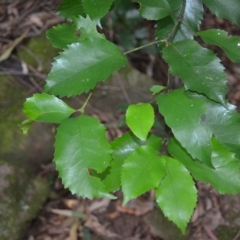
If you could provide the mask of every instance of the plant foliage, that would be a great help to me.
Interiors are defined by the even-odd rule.
[[[100,81],[105,81],[113,73],[127,64],[126,54],[145,47],[145,45],[122,54],[118,46],[108,40],[98,30],[101,26],[101,20],[108,12],[117,7],[122,0],[108,0],[104,1],[90,0],[64,0],[58,9],[58,13],[69,22],[60,24],[47,31],[47,36],[53,46],[61,50],[59,56],[55,58],[50,72],[47,78],[43,93],[36,94],[26,100],[23,110],[28,118],[22,125],[25,132],[32,121],[58,123],[56,138],[54,161],[64,185],[73,193],[86,198],[105,197],[114,198],[113,192],[122,189],[124,196],[124,204],[151,189],[155,190],[157,203],[167,217],[172,221],[184,232],[193,212],[197,199],[197,192],[193,178],[211,184],[221,193],[240,193],[240,116],[235,110],[235,106],[229,104],[225,97],[227,92],[226,84],[227,80],[224,68],[215,53],[196,42],[194,37],[199,36],[205,43],[220,47],[233,62],[240,62],[240,38],[230,35],[225,31],[217,29],[200,30],[200,24],[203,18],[203,2],[218,18],[225,18],[234,24],[240,25],[240,2],[235,0],[226,1],[222,0],[172,0],[135,0],[139,5],[139,13],[143,18],[156,21],[156,40],[147,46],[155,44],[169,68],[167,86],[154,86],[150,89],[154,94],[159,113],[163,116],[172,133],[162,137],[150,133],[155,120],[155,115],[152,103],[141,103],[129,105],[126,112],[126,123],[131,131],[110,142],[106,139],[105,127],[96,119],[83,113],[93,90]],[[89,96],[81,109],[75,110],[59,98],[84,94],[89,92]],[[173,74],[182,79],[183,89],[170,89]],[[73,112],[78,112],[80,116],[71,117]]]

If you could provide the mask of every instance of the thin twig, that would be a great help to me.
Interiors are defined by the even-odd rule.
[[[240,229],[237,234],[232,240],[237,240],[238,238],[239,236],[240,238]]]

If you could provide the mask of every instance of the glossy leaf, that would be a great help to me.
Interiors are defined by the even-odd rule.
[[[58,13],[65,18],[70,19],[68,20],[73,20],[74,17],[78,17],[79,15],[83,16],[85,15],[83,9],[82,5],[82,1],[80,0],[63,0],[63,1],[59,6],[57,10]]]
[[[240,38],[238,37],[232,36],[228,36],[226,31],[221,30],[217,29],[209,29],[211,30],[202,31],[197,33],[197,35],[201,37],[205,43],[210,44],[216,45],[223,49],[227,56],[234,62],[240,62]]]
[[[29,119],[41,122],[44,122],[59,123],[63,120],[67,118],[73,113],[75,112],[75,110],[67,105],[67,104],[55,96],[44,93],[40,94],[34,94],[32,97],[28,98],[24,104],[23,111],[27,116]]]
[[[170,2],[169,3],[171,6],[171,14],[162,19],[157,22],[156,36],[158,40],[162,40],[170,37],[169,42],[175,42],[187,39],[193,39],[193,33],[198,32],[200,24],[203,17],[203,8],[201,0],[197,0],[195,1],[186,1],[184,6],[184,1],[179,1],[177,5]],[[175,26],[177,21],[179,21],[179,17],[181,20],[177,27]]]
[[[97,119],[83,115],[82,116],[64,120],[60,125],[57,130],[54,159],[55,164],[63,183],[65,187],[69,188],[72,193],[84,197],[82,198],[105,197],[111,197],[106,191],[104,186],[100,179],[92,176],[89,169],[93,169],[99,172],[104,171],[108,166],[111,160],[111,149],[107,139],[106,139],[104,126],[99,123]]]
[[[47,31],[46,34],[46,35],[48,39],[52,44],[52,46],[56,48],[63,49],[67,47],[67,45],[69,45],[75,42],[78,42],[79,40],[79,39],[76,35],[76,30],[75,26],[68,24],[60,24],[56,26],[55,26]]]
[[[234,105],[228,104],[228,109],[225,108],[219,104],[216,103],[212,101],[208,101],[205,97],[206,109],[206,111],[202,117],[201,116],[202,122],[202,123],[210,129],[214,135],[220,142],[228,147],[231,151],[235,153],[238,159],[240,159],[240,146],[239,148],[240,142],[240,114],[236,112],[235,108],[236,108]]]
[[[83,40],[87,38],[101,38],[105,39],[105,38],[104,34],[100,34],[97,30],[97,21],[95,20],[90,19],[88,15],[86,18],[79,16],[79,17],[74,19],[74,23],[75,23],[77,29],[81,31],[80,38],[80,40]]]
[[[165,216],[176,224],[184,234],[187,224],[189,221],[195,207],[197,200],[197,191],[195,187],[195,184],[190,174],[186,168],[180,163],[177,160],[164,156],[161,157],[165,160],[166,175],[159,186],[156,190],[156,200],[158,204],[162,210]]]
[[[180,77],[184,83],[185,88],[204,94],[209,97],[209,98],[226,106],[226,101],[225,97],[226,93],[226,75],[224,72],[223,66],[221,65],[219,60],[212,51],[206,49],[201,47],[197,42],[189,40],[185,40],[172,44],[163,50],[163,57],[170,66],[171,73]]]
[[[136,2],[140,3],[140,7],[139,11],[141,15],[145,18],[149,20],[158,20],[170,15],[174,15],[175,17],[176,12],[173,10],[180,8],[181,8],[182,2],[182,0],[174,0],[170,2],[166,0],[160,0],[162,1],[156,0],[151,0],[153,1],[145,0],[136,0]],[[175,8],[172,7],[175,6]]]
[[[195,159],[199,159],[207,164],[211,165],[210,157],[211,155],[211,146],[210,142],[211,136],[211,132],[204,127],[200,122],[200,117],[205,111],[205,104],[197,99],[191,99],[186,96],[183,89],[179,89],[168,93],[164,95],[159,95],[157,98],[157,104],[160,112],[164,117],[167,125],[171,128],[174,135],[178,140],[181,144],[191,155]]]
[[[240,25],[240,14],[239,16],[240,8],[240,2],[237,0],[227,0],[229,1],[221,0],[203,0],[203,2],[211,11],[213,13],[219,18],[224,18],[235,24]]]
[[[168,146],[168,150],[172,156],[186,166],[196,180],[199,180],[204,182],[209,183],[219,192],[222,194],[230,193],[228,194],[235,194],[240,192],[240,166],[239,162],[229,150],[215,139],[212,139],[213,152],[212,155],[212,163],[215,168],[211,168],[206,165],[192,159],[191,157],[180,144],[176,139],[171,139]]]
[[[61,96],[72,96],[86,92],[93,88],[100,81],[105,80],[116,70],[122,67],[126,64],[126,59],[117,46],[107,40],[95,38],[96,39],[87,39],[79,43],[73,43],[56,58],[55,59],[52,69],[46,80],[46,84],[44,90],[45,92]]]
[[[109,10],[113,2],[113,0],[96,1],[97,0],[82,0],[83,8],[85,13],[91,17],[93,19],[99,19],[105,16]]]
[[[149,134],[147,139],[145,140],[147,141],[142,141],[137,138],[132,134],[128,133],[123,135],[119,138],[116,138],[111,144],[112,149],[113,151],[112,156],[112,160],[108,175],[107,175],[103,181],[104,184],[109,192],[118,190],[120,188],[121,184],[121,169],[124,162],[135,150],[141,146],[150,146],[156,150],[158,152],[161,147],[161,142],[162,142],[161,138],[151,134]]]
[[[165,168],[162,160],[158,153],[155,149],[150,146],[143,146],[138,148],[127,158],[122,167],[122,190],[124,195],[124,199],[123,203],[124,205],[130,200],[137,197],[142,194],[151,189],[157,187],[160,182],[165,174]]]
[[[151,104],[143,103],[138,103],[140,104],[130,105],[128,108],[126,114],[126,122],[128,126],[135,135],[142,140],[145,141],[150,130],[154,123],[154,112],[153,108]]]

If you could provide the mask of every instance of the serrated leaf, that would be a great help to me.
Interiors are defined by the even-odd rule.
[[[202,161],[211,166],[211,160],[210,162],[211,152],[211,132],[207,129],[200,123],[200,119],[201,115],[205,112],[205,104],[201,101],[197,99],[191,99],[186,96],[183,89],[179,89],[168,93],[164,95],[159,95],[157,98],[157,104],[159,108],[159,111],[164,117],[167,125],[171,128],[174,135],[178,140],[181,144],[191,155],[194,159],[198,159]]]
[[[74,19],[74,22],[77,28],[77,29],[81,30],[80,39],[83,40],[87,38],[101,38],[105,39],[105,38],[104,34],[100,34],[97,30],[97,21],[95,20],[93,20],[88,16],[85,18],[81,16],[79,16],[79,18]]]
[[[99,178],[91,176],[89,168],[100,172],[104,171],[108,166],[111,160],[111,149],[105,135],[105,127],[99,123],[97,119],[89,116],[82,115],[78,117],[64,120],[60,125],[57,130],[55,146],[54,162],[65,187],[69,188],[72,193],[83,197],[91,199],[95,197],[111,197],[111,195],[107,193],[103,184]]]
[[[239,162],[229,150],[215,139],[212,139],[213,152],[212,155],[212,162],[215,168],[211,168],[206,165],[199,162],[193,160],[189,154],[184,150],[176,139],[171,139],[168,146],[169,153],[176,159],[186,166],[196,180],[199,180],[211,184],[219,193],[224,194],[228,193],[231,194],[235,194],[240,192],[240,167]]]
[[[240,62],[240,38],[238,37],[232,36],[228,36],[226,31],[221,30],[217,29],[210,29],[208,30],[202,31],[197,33],[197,35],[201,37],[205,43],[210,44],[216,45],[223,49],[227,56],[234,62]]]
[[[229,1],[221,0],[203,0],[203,2],[211,11],[213,13],[219,18],[224,18],[235,24],[240,25],[240,14],[239,16],[240,8],[240,2],[236,0],[227,0]]]
[[[44,93],[40,94],[34,94],[32,97],[28,98],[24,104],[23,111],[29,119],[41,122],[59,123],[63,120],[67,118],[73,113],[75,112],[75,109],[74,109],[70,107],[64,102],[55,96]]]
[[[231,151],[235,153],[237,158],[240,159],[240,114],[236,112],[235,108],[236,108],[234,105],[228,104],[228,109],[225,108],[219,104],[218,104],[203,97],[205,101],[206,105],[206,111],[201,118],[203,124],[209,128],[217,139],[223,144],[227,146]]]
[[[195,187],[195,184],[190,174],[186,168],[180,163],[176,160],[162,155],[162,160],[165,160],[166,175],[159,186],[156,190],[156,200],[158,204],[167,218],[175,223],[180,229],[184,234],[187,224],[189,221],[195,207],[197,200],[197,191]]]
[[[223,66],[221,65],[219,60],[212,51],[202,48],[197,42],[190,40],[186,40],[177,42],[170,45],[170,46],[163,49],[163,57],[170,66],[171,73],[180,77],[184,83],[185,88],[200,93],[202,93],[209,97],[209,98],[226,106],[226,101],[225,97],[226,93],[226,75],[224,72]]]
[[[145,141],[150,130],[154,123],[154,112],[153,108],[151,104],[143,103],[138,103],[140,104],[130,105],[128,108],[126,114],[126,122],[128,126],[135,135],[142,140]]]
[[[158,93],[165,89],[166,87],[159,85],[155,85],[151,87],[150,90],[153,94],[153,95]]]
[[[121,177],[122,185],[122,189],[124,196],[123,204],[125,205],[128,201],[142,194],[151,189],[156,187],[160,182],[165,174],[165,168],[161,158],[156,150],[150,146],[143,146],[138,148],[127,158],[122,167],[122,179]]]
[[[126,59],[117,46],[110,42],[103,39],[96,38],[92,39],[87,39],[81,42],[68,45],[68,48],[61,53],[54,61],[52,69],[47,78],[44,90],[45,92],[61,96],[72,96],[86,92],[93,88],[100,81],[105,80],[116,70],[122,67],[126,64]]]
[[[68,20],[73,20],[74,17],[78,17],[79,15],[83,16],[85,15],[83,9],[82,5],[82,1],[80,0],[63,0],[63,1],[59,6],[57,10],[58,13],[65,18],[70,19]]]
[[[105,16],[109,10],[113,2],[113,0],[95,1],[97,0],[82,0],[83,6],[83,8],[86,14],[90,16],[93,19],[99,19]]]
[[[121,173],[121,169],[124,162],[138,147],[148,145],[146,146],[150,146],[153,148],[157,151],[161,148],[161,144],[162,142],[161,138],[151,134],[149,134],[147,139],[145,140],[147,141],[142,141],[137,138],[132,134],[128,133],[123,135],[119,138],[117,138],[111,143],[112,151],[113,151],[112,156],[112,160],[108,175],[106,177],[103,181],[104,184],[109,192],[115,191],[119,189],[121,185],[121,179],[120,181]]]
[[[50,29],[46,32],[46,35],[48,39],[52,44],[52,46],[56,48],[63,49],[67,47],[67,45],[74,43],[79,41],[79,39],[76,35],[76,30],[75,26],[68,24],[67,24],[63,23],[65,24],[60,24]]]

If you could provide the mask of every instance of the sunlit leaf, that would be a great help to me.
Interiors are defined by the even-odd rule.
[[[223,66],[220,64],[220,60],[217,58],[213,52],[200,46],[197,42],[190,40],[185,40],[183,41],[177,42],[170,45],[170,46],[163,49],[163,57],[170,67],[171,73],[180,77],[184,83],[186,89],[189,89],[204,94],[215,101],[220,103],[226,106],[226,101],[225,97],[226,93],[226,75],[224,72]]]
[[[126,114],[126,122],[128,126],[135,135],[142,140],[146,140],[146,138],[154,122],[154,112],[153,108],[151,104],[143,103],[138,103],[140,104],[133,105],[133,104],[128,107]]]
[[[232,36],[228,36],[226,31],[221,30],[217,29],[209,29],[211,30],[202,31],[197,33],[197,35],[201,37],[205,43],[210,44],[216,45],[223,49],[227,56],[234,62],[240,62],[240,38],[238,37]]]
[[[40,94],[34,94],[32,97],[28,98],[24,104],[23,111],[28,117],[29,119],[42,122],[46,122],[59,123],[63,120],[67,118],[73,113],[75,112],[75,110],[67,105],[67,104],[55,96],[44,93]]]
[[[201,115],[205,112],[205,104],[197,99],[191,99],[186,96],[183,89],[179,89],[168,93],[164,95],[159,95],[157,98],[157,102],[159,111],[164,117],[167,125],[171,128],[174,135],[179,141],[184,148],[191,154],[194,159],[199,159],[207,164],[211,165],[210,157],[211,155],[211,145],[210,141],[211,137],[211,132],[208,130],[201,124],[200,119]]]
[[[166,175],[161,182],[160,186],[156,190],[156,200],[163,212],[165,216],[176,224],[184,234],[187,224],[189,221],[195,207],[197,200],[197,191],[195,187],[195,184],[189,172],[181,163],[174,159],[162,155],[162,159],[164,163],[166,171]]]
[[[203,0],[203,3],[219,18],[223,18],[227,19],[233,23],[240,25],[240,14],[239,16],[240,8],[240,2],[237,0]]]
[[[194,161],[191,157],[180,144],[177,140],[172,138],[168,146],[168,149],[171,155],[185,165],[195,179],[211,184],[217,191],[223,194],[227,193],[231,194],[235,194],[240,192],[240,165],[238,160],[234,156],[234,154],[229,151],[223,144],[219,143],[216,139],[212,139],[213,152],[212,155],[212,161],[214,168],[208,167],[208,166],[197,161]]]
[[[107,193],[103,184],[99,178],[91,176],[91,169],[101,172],[105,170],[108,167],[111,160],[111,149],[106,137],[104,126],[99,123],[97,119],[83,115],[82,116],[64,120],[60,125],[57,130],[54,159],[55,164],[63,183],[65,187],[69,188],[72,193],[84,197],[82,198],[107,197],[111,197],[111,195]]]
[[[80,35],[80,40],[83,40],[87,38],[101,38],[105,39],[105,38],[104,34],[100,34],[97,30],[97,21],[95,20],[90,19],[88,15],[86,18],[80,16],[79,17],[74,19],[74,23],[75,23],[77,29],[80,30],[81,34]]]
[[[126,64],[126,59],[117,46],[106,40],[98,38],[88,39],[81,42],[68,45],[68,48],[61,53],[54,61],[52,69],[47,78],[44,90],[45,92],[61,96],[72,96],[86,92],[93,88],[100,81],[106,80],[114,71],[122,67]]]
[[[122,190],[124,195],[124,199],[123,204],[126,204],[130,200],[140,195],[153,188],[157,187],[160,182],[165,174],[165,168],[162,160],[158,153],[155,149],[150,146],[143,146],[138,148],[127,158],[122,167]]]

